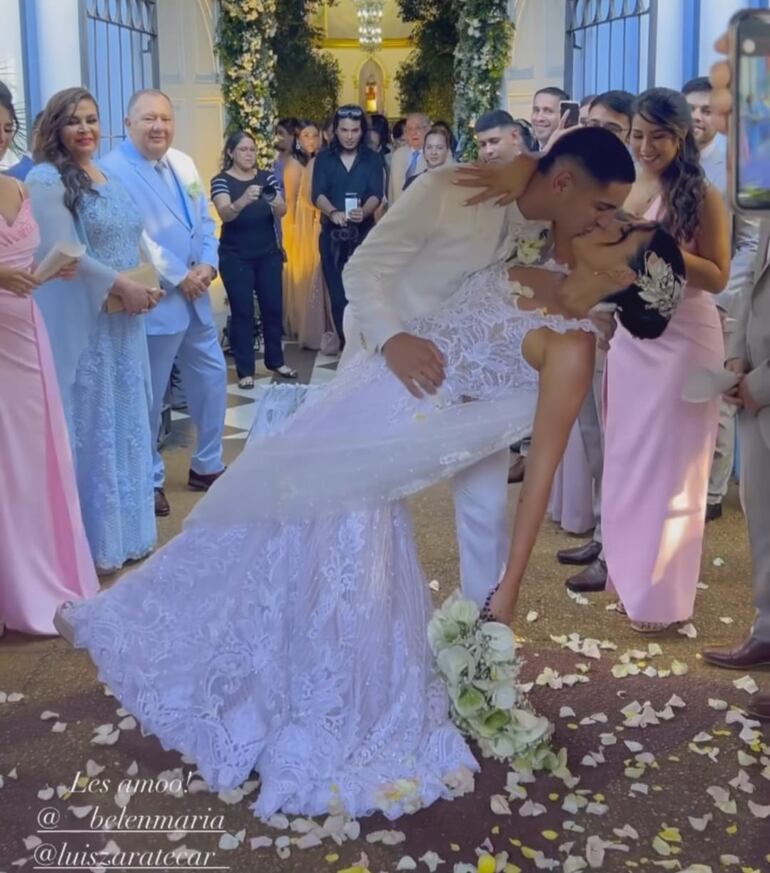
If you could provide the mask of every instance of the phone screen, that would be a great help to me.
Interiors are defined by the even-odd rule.
[[[345,213],[348,217],[352,211],[359,208],[360,202],[358,195],[354,193],[346,193],[345,198]]]
[[[580,109],[579,103],[574,101],[560,101],[560,115],[562,118],[565,112],[569,112],[565,127],[572,127],[578,125]]]
[[[739,21],[736,34],[737,69],[736,162],[736,203],[743,210],[770,210],[770,14],[757,13],[743,18]]]

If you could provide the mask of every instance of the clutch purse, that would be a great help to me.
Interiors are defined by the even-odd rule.
[[[148,263],[143,263],[136,267],[122,272],[122,275],[143,286],[149,289],[160,287],[160,280],[159,275],[153,266]],[[117,294],[109,293],[103,309],[109,314],[111,314],[125,311],[122,301]]]

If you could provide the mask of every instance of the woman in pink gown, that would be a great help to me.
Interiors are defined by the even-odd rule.
[[[32,259],[39,243],[39,232],[23,188],[16,180],[0,175],[0,484],[0,623],[14,630],[36,634],[55,634],[53,619],[56,608],[64,599],[89,597],[97,592],[98,584],[82,522],[66,426],[46,329],[31,293],[37,283],[31,277]],[[14,121],[13,108],[0,100],[0,125],[6,115]]]
[[[718,401],[693,405],[682,400],[682,391],[688,376],[699,368],[720,369],[724,361],[722,333],[713,295],[725,286],[729,273],[730,253],[728,221],[720,193],[705,182],[692,132],[689,108],[680,93],[660,88],[643,93],[637,100],[630,142],[638,167],[637,179],[626,205],[629,211],[663,221],[681,245],[688,275],[685,296],[664,334],[657,340],[636,340],[620,325],[611,344],[606,363],[605,446],[602,505],[603,537],[610,584],[620,597],[620,610],[626,612],[637,632],[655,632],[691,618],[700,570],[709,473],[717,433]]]

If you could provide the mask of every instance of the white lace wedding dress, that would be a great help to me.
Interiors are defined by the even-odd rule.
[[[70,609],[76,645],[88,649],[103,682],[161,743],[192,758],[212,788],[236,787],[256,771],[262,780],[254,811],[263,818],[280,809],[291,814],[317,815],[341,806],[355,817],[380,809],[391,819],[449,794],[447,785],[462,768],[477,769],[476,761],[448,715],[448,698],[434,669],[426,635],[432,605],[416,551],[408,508],[402,498],[515,441],[530,430],[536,401],[537,375],[523,359],[521,348],[526,332],[545,325],[555,330],[592,329],[590,323],[520,310],[502,263],[471,276],[441,313],[414,321],[409,330],[433,340],[447,357],[446,381],[438,398],[417,400],[392,376],[381,357],[360,355],[327,388],[311,397],[271,435],[256,437],[193,512],[181,534],[110,589]]]

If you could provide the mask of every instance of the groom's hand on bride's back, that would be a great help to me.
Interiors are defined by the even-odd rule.
[[[430,341],[402,331],[390,338],[383,346],[382,353],[388,366],[411,394],[417,398],[435,394],[445,379],[445,360],[438,348]]]

